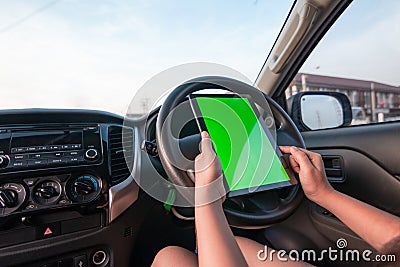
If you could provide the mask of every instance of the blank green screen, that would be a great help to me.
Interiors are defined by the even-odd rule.
[[[197,97],[196,99],[201,113],[210,136],[213,142],[217,154],[220,159],[223,171],[227,181],[230,191],[252,188],[286,181],[290,180],[281,162],[251,106],[247,98],[243,98],[217,97],[213,98],[209,97]]]

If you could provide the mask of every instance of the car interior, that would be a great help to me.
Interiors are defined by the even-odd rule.
[[[0,114],[0,266],[150,266],[157,252],[168,245],[181,246],[194,252],[196,245],[193,208],[175,204],[186,197],[173,186],[194,187],[187,169],[177,168],[169,159],[175,155],[171,144],[177,142],[183,156],[192,160],[199,154],[200,133],[189,104],[185,101],[189,94],[203,90],[215,89],[253,96],[254,103],[261,106],[268,104],[275,124],[277,144],[302,147],[322,155],[329,183],[337,190],[392,214],[400,216],[400,148],[400,122],[396,121],[366,125],[351,125],[352,108],[347,97],[339,92],[302,92],[286,100],[285,92],[293,78],[314,49],[331,27],[353,2],[348,0],[296,0],[293,4],[281,30],[254,84],[218,75],[199,77],[186,81],[170,91],[162,103],[139,118],[130,118],[104,111],[76,109],[3,109]],[[235,235],[250,238],[275,249],[296,250],[312,249],[320,251],[328,247],[336,247],[337,239],[344,238],[348,241],[347,248],[376,251],[327,210],[308,200],[299,185],[228,198],[224,201],[224,211]],[[318,128],[306,123],[301,111],[305,98],[318,97],[333,97],[340,107],[340,122],[336,125]],[[318,266],[354,266],[351,262],[312,261],[308,262]],[[155,191],[167,193],[154,198]],[[326,118],[335,116],[329,113]]]

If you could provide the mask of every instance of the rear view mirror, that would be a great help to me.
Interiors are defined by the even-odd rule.
[[[295,95],[288,99],[288,111],[294,122],[301,131],[334,128],[351,125],[352,117],[351,105],[346,95],[335,92],[306,91]]]

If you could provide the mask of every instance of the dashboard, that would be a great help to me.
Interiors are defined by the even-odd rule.
[[[138,138],[140,123],[124,125],[123,118],[111,113],[83,110],[34,110],[12,110],[0,112],[0,258],[1,266],[129,266],[129,258],[124,254],[132,248],[132,233],[141,219],[132,220],[133,216],[143,217],[140,210],[128,211],[139,198],[139,189],[132,177],[136,169],[136,158],[139,152]],[[125,212],[125,216],[119,216]]]

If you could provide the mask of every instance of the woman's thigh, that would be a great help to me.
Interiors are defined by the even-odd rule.
[[[184,248],[176,246],[168,246],[159,251],[156,256],[152,264],[152,267],[159,267],[161,266],[166,267],[171,266],[177,267],[182,266],[186,267],[191,266],[198,266],[197,257],[194,253]]]
[[[264,257],[266,256],[264,253],[269,251],[265,251],[265,246],[250,239],[245,238],[241,237],[235,237],[238,244],[245,258],[247,263],[250,267],[275,266],[312,266],[304,262],[290,261],[291,260],[283,261],[279,260],[276,254],[275,254],[271,261],[267,254],[267,256],[265,260],[260,260],[258,256]],[[175,246],[168,246],[159,251],[156,256],[152,264],[152,267],[169,266],[179,267],[180,266],[198,266],[198,260],[196,255],[192,252],[184,248]],[[263,251],[260,255],[259,251]],[[272,250],[269,247],[268,250]]]
[[[280,261],[275,253],[273,257],[269,257],[268,252],[272,249],[266,247],[259,243],[247,238],[237,236],[235,237],[238,244],[245,258],[247,263],[250,267],[267,266],[312,266],[304,262],[295,261],[291,261],[288,259],[285,261]],[[267,255],[264,254],[267,253]]]

